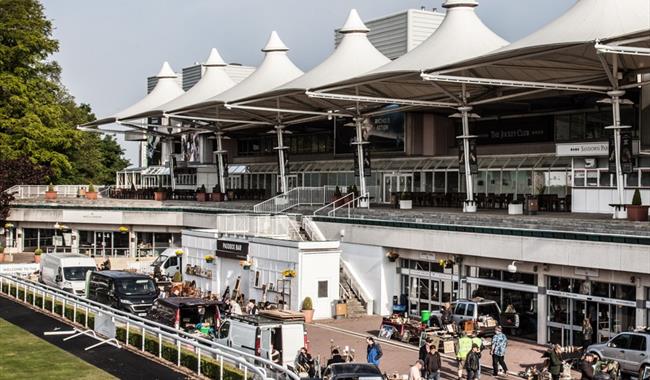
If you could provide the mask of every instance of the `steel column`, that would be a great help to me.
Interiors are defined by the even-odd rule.
[[[279,193],[282,194],[288,191],[287,187],[287,183],[285,163],[285,156],[284,151],[287,147],[283,143],[283,136],[285,125],[276,125],[275,127],[277,139],[277,147],[275,148],[278,152],[278,161],[280,181],[280,186]]]
[[[621,129],[630,128],[625,126],[621,126],[620,113],[620,106],[621,98],[625,93],[625,91],[619,90],[609,91],[608,94],[611,98],[613,117],[613,125],[609,128],[613,130],[614,136],[615,163],[616,173],[616,183],[617,193],[616,202],[619,206],[625,204],[624,189],[624,178],[621,163]],[[614,217],[616,219],[626,218],[625,212],[618,212],[621,210],[615,210]]]
[[[223,155],[225,152],[223,149],[222,144],[223,132],[219,131],[217,133],[216,131],[217,152],[218,171],[219,179],[219,186],[221,194],[225,194],[227,189],[226,188],[225,179],[224,166]]]
[[[356,131],[356,141],[352,143],[356,145],[357,153],[357,160],[359,179],[359,189],[361,195],[365,195],[367,191],[366,190],[366,186],[364,164],[364,158],[363,154],[364,150],[363,146],[366,142],[363,141],[362,128],[363,118],[359,115],[354,119],[355,123]]]

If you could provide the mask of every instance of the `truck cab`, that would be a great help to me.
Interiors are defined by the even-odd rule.
[[[163,276],[171,279],[176,273],[181,271],[182,265],[182,256],[176,255],[176,251],[180,248],[169,248],[165,250],[151,263],[149,272],[154,276],[158,273]]]
[[[80,296],[85,295],[86,273],[96,270],[96,264],[94,259],[84,255],[68,253],[50,253],[42,255],[41,259],[39,281],[49,286],[55,287]]]

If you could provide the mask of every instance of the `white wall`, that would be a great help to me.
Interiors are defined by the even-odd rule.
[[[347,243],[341,243],[342,254],[340,259],[345,262],[351,270],[355,277],[370,294],[374,301],[373,314],[388,315],[392,313],[392,296],[399,294],[396,272],[396,263],[390,263],[385,256],[385,249],[381,246],[377,246]]]
[[[613,208],[609,204],[619,203],[616,199],[617,195],[616,189],[610,188],[573,188],[571,192],[572,196],[571,203],[572,212],[591,213],[613,213]],[[650,189],[640,189],[642,204],[646,205],[650,205]],[[631,203],[634,193],[634,189],[625,189],[624,198],[627,204]]]
[[[302,274],[300,277],[299,299],[301,303],[305,297],[309,297],[313,300],[314,314],[314,319],[322,319],[331,318],[334,314],[334,305],[336,300],[339,299],[339,270],[340,252],[336,251],[335,252],[313,253],[303,253],[300,268]],[[321,281],[327,281],[328,286],[327,293],[327,297],[318,298],[318,283]]]

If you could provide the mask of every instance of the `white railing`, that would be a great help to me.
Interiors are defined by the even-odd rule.
[[[108,338],[97,334],[89,324],[89,317],[103,315],[111,319],[115,326],[119,344],[126,345],[136,351],[156,356],[170,366],[182,368],[193,372],[200,376],[208,364],[218,368],[218,378],[223,379],[226,365],[232,371],[240,372],[243,379],[265,380],[269,378],[299,380],[298,376],[287,369],[276,364],[269,360],[219,344],[211,340],[193,335],[110,307],[49,286],[21,279],[15,276],[0,274],[0,292],[17,302],[30,306],[45,314],[55,315],[66,320],[75,327],[76,331],[85,335],[94,335],[101,339]],[[182,363],[182,356],[195,356],[191,363]],[[151,345],[157,348],[152,351]],[[137,335],[138,339],[130,339]],[[148,348],[146,342],[150,343]]]
[[[14,194],[15,199],[24,199],[37,198],[44,195],[46,191],[48,191],[48,185],[16,185],[6,190],[7,193]],[[79,189],[87,190],[89,186],[87,185],[55,185],[54,189],[57,193],[57,197],[64,197],[68,198],[73,197],[77,197],[79,193]],[[100,196],[103,196],[103,193],[107,186],[99,186],[95,186],[96,191],[100,193]]]
[[[336,205],[342,205],[350,201],[350,200],[354,198],[354,194],[353,193],[349,193],[344,195],[339,198],[334,200],[315,210],[312,214],[316,216],[326,211],[331,208],[333,210],[337,208],[338,206]]]
[[[253,206],[253,211],[261,213],[279,213],[300,205],[317,205],[324,204],[327,198],[328,191],[327,187],[298,187],[290,190],[286,193],[278,195],[274,197]]]
[[[341,260],[342,277],[348,278],[348,284],[355,296],[359,297],[361,301],[364,305],[366,307],[366,311],[369,315],[373,314],[374,304],[374,300],[371,294],[359,280],[357,275],[354,271],[345,260]]]
[[[217,230],[221,233],[263,237],[290,238],[289,221],[288,216],[284,215],[262,215],[240,214],[221,214],[217,216]]]
[[[342,212],[340,211],[347,212],[348,219],[351,215],[351,210],[354,208],[369,208],[369,195],[370,194],[366,193],[352,199],[328,212],[328,216],[335,217],[337,212]]]
[[[303,217],[302,222],[303,227],[307,235],[311,241],[324,241],[327,240],[316,224],[312,219],[307,217]]]

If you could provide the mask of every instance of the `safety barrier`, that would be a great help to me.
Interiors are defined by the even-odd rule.
[[[320,205],[324,204],[330,191],[329,187],[296,187],[283,194],[280,194],[274,197],[253,206],[253,211],[263,213],[279,213],[300,205]]]
[[[6,190],[7,193],[14,194],[15,199],[24,199],[37,198],[40,196],[44,196],[45,192],[48,191],[48,185],[16,185]],[[73,197],[77,197],[80,189],[88,190],[89,185],[54,185],[54,189],[57,193],[57,197],[63,197],[68,198]],[[107,187],[105,186],[94,186],[97,192],[98,192],[103,196]]]
[[[257,380],[268,379],[299,380],[298,376],[289,370],[276,364],[269,360],[219,344],[210,340],[187,333],[86,299],[58,289],[5,274],[0,274],[0,292],[15,301],[39,310],[44,313],[66,320],[77,328],[80,334],[84,328],[87,332],[93,330],[95,317],[109,318],[115,325],[115,337],[118,342],[146,355],[154,355],[172,367],[181,368],[212,379],[246,380],[251,379]],[[100,338],[112,338],[106,336]]]

